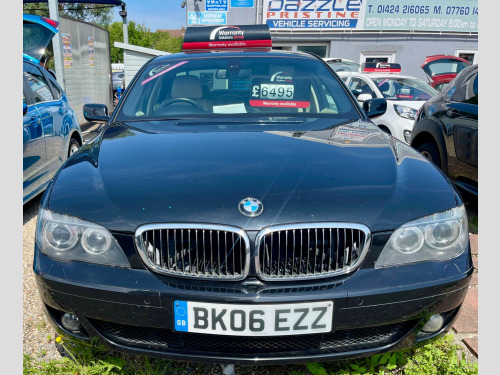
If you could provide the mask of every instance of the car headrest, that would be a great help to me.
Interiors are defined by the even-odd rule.
[[[201,83],[200,79],[196,76],[179,76],[174,79],[172,86],[172,98],[182,98],[197,99],[202,98],[203,92]]]
[[[385,81],[387,82],[383,82],[379,87],[379,89],[381,92],[385,92],[389,90],[390,86],[389,82]]]

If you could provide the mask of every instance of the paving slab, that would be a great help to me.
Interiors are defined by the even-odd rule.
[[[471,251],[473,255],[478,255],[478,235],[476,234],[469,234],[470,243],[471,247]]]
[[[469,350],[477,357],[478,357],[478,338],[467,338],[463,340],[463,341]]]
[[[456,333],[461,334],[477,334],[478,330],[478,288],[469,288],[463,304],[459,313],[458,319],[454,322],[453,327]]]

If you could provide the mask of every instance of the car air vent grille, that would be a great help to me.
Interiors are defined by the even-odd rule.
[[[93,327],[104,337],[114,343],[128,347],[146,350],[154,350],[175,353],[190,353],[197,352],[215,356],[219,354],[227,355],[242,354],[252,356],[259,355],[264,356],[273,355],[270,353],[281,353],[292,356],[305,351],[311,354],[340,353],[346,353],[381,348],[394,344],[409,333],[417,324],[419,320],[412,320],[380,326],[338,330],[325,334],[313,334],[265,337],[231,336],[175,332],[168,329],[133,326],[103,321],[88,319]]]
[[[156,272],[176,276],[201,279],[240,280],[246,277],[248,273],[250,258],[250,248],[248,236],[240,228],[225,226],[198,224],[155,224],[140,227],[136,232],[136,244],[142,259],[149,268]]]
[[[370,232],[368,228],[362,225],[343,223],[313,223],[308,224],[284,225],[269,227],[259,232],[256,242],[257,250],[256,267],[259,277],[268,281],[272,281],[313,278],[320,278],[345,274],[357,268],[364,258],[369,247],[370,237]]]

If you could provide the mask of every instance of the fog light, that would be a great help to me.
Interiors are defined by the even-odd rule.
[[[68,313],[64,313],[61,319],[61,322],[64,327],[65,328],[70,331],[79,331],[82,327],[82,325],[77,317],[73,314]]]
[[[411,138],[411,134],[413,133],[409,130],[404,130],[404,138],[406,142],[406,143],[410,144]]]
[[[427,323],[423,326],[422,330],[428,333],[433,333],[439,331],[442,327],[444,322],[443,318],[440,314],[436,314],[431,316]]]

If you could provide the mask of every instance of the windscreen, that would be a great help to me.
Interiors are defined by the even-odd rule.
[[[320,61],[307,58],[288,56],[284,57],[250,56],[227,57],[213,54],[216,56],[188,57],[158,61],[148,64],[129,89],[116,120],[135,120],[195,117],[260,116],[307,116],[311,117],[336,116],[340,118],[360,118],[359,113],[340,82]]]
[[[436,95],[438,92],[430,86],[422,81],[412,78],[398,78],[385,77],[381,78],[371,78],[375,83],[383,95],[385,99],[394,100],[423,100],[425,101]]]
[[[337,62],[333,61],[331,62],[327,62],[328,65],[336,72],[360,72],[360,65],[356,63],[352,62],[342,61],[344,62]]]

